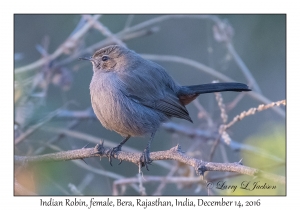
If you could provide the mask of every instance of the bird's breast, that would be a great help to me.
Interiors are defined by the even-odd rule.
[[[94,75],[90,85],[91,102],[95,113],[102,125],[106,128],[117,132],[123,136],[131,135],[132,136],[142,136],[148,133],[151,133],[157,130],[162,120],[162,116],[160,114],[149,108],[137,103],[129,98],[124,94],[125,89],[120,84],[117,77],[113,77],[115,75],[105,74],[100,77]]]

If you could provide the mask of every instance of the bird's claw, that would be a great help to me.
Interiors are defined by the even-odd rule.
[[[145,149],[140,158],[140,162],[142,167],[144,167],[144,165],[149,172],[148,165],[153,165],[151,164],[152,162],[151,158],[150,160],[150,155],[149,150]]]
[[[117,152],[121,151],[121,147],[119,146],[115,147],[114,147],[110,149],[109,150],[107,154],[107,157],[108,155],[110,165],[112,166],[112,157],[114,157],[114,156]],[[121,164],[122,160],[121,160],[119,164]]]

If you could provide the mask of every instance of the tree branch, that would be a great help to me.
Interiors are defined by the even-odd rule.
[[[204,175],[204,172],[208,171],[212,171],[235,172],[241,174],[252,176],[258,176],[278,183],[285,184],[285,177],[265,172],[259,169],[252,168],[244,166],[239,163],[221,163],[207,162],[188,156],[181,151],[180,144],[168,150],[164,151],[151,152],[150,155],[151,160],[155,161],[160,160],[175,160],[185,164],[193,167],[198,175]],[[103,147],[103,143],[100,144],[98,144],[93,148],[86,148],[55,153],[42,155],[25,157],[26,156],[15,156],[15,164],[24,165],[31,163],[61,161],[80,159],[99,156],[102,157],[108,157],[111,149]],[[120,151],[114,154],[114,158],[123,161],[131,162],[139,166],[140,162],[141,153],[134,153],[128,152]]]

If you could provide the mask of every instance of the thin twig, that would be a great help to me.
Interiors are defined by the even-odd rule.
[[[15,69],[15,72],[16,74],[25,72],[31,70],[32,70],[41,66],[47,61],[50,60],[50,61],[53,60],[65,52],[66,48],[70,49],[75,47],[75,43],[84,35],[85,35],[88,30],[94,25],[90,22],[86,24],[79,30],[66,40],[65,41],[64,43],[60,45],[60,47],[56,49],[56,51],[47,57],[48,58],[44,57],[28,65]],[[97,20],[100,16],[101,15],[94,15],[92,19]]]
[[[220,20],[217,16],[213,15],[161,15],[163,16],[156,17],[154,18],[143,22],[129,28],[128,28],[127,32],[129,30],[134,31],[139,30],[146,27],[171,19],[184,19],[188,18],[195,19],[206,19],[211,20],[215,22],[221,21]]]
[[[19,143],[25,139],[35,131],[43,125],[48,122],[52,119],[60,112],[61,108],[58,109],[50,113],[43,119],[38,123],[34,125],[29,128],[23,133],[18,137],[15,140],[15,145],[19,144]]]
[[[138,176],[139,190],[140,194],[144,196],[144,195],[148,195],[146,193],[146,190],[144,186],[143,185],[143,178],[144,178],[141,170],[138,171],[140,172],[136,175]]]
[[[212,159],[215,153],[217,147],[220,141],[221,137],[221,135],[219,135],[218,138],[216,138],[211,148],[210,154],[208,160],[211,161],[212,161]]]
[[[249,82],[249,86],[254,88],[253,89],[258,93],[261,94],[261,90],[259,86],[254,78],[252,74],[245,64],[236,51],[231,42],[228,42],[227,45],[226,44],[228,50],[233,57],[233,58]]]
[[[79,190],[78,189],[74,184],[70,183],[69,182],[68,186],[73,195],[83,195],[83,193]]]
[[[247,111],[245,111],[235,117],[234,118],[233,120],[224,126],[223,130],[225,130],[232,126],[233,125],[237,122],[248,116],[253,115],[257,112],[258,112],[272,108],[276,106],[284,105],[285,107],[286,103],[286,100],[280,100],[282,101],[273,102],[266,105],[264,104],[259,105],[257,108],[251,108]]]
[[[65,136],[63,133],[59,133],[48,141],[47,140],[46,145],[52,144]],[[67,127],[68,130],[70,130],[74,128],[81,122],[80,119],[76,119],[72,121],[71,121],[69,125]],[[43,147],[39,147],[34,153],[34,155],[37,155],[42,153],[46,148],[46,146],[41,146]]]
[[[125,23],[124,28],[123,30],[126,31],[128,29],[132,22],[134,17],[134,15],[128,15],[128,17]]]
[[[185,184],[190,184],[202,182],[201,177],[197,176],[193,177],[174,177],[174,176],[166,178],[165,176],[144,176],[143,183],[147,183],[151,182],[152,183],[157,182],[161,182],[166,184],[171,183],[180,184],[178,183]],[[117,180],[113,182],[114,187],[130,184],[137,183],[139,183],[139,179],[135,177],[130,177],[132,178],[125,178],[121,180]],[[153,195],[162,195],[160,194],[154,193]]]
[[[168,183],[174,178],[173,176],[175,172],[176,172],[178,168],[178,164],[176,165],[175,165],[167,175],[168,176],[164,176],[161,180],[161,181],[160,185],[157,188],[155,192],[154,191],[153,195],[162,195],[162,192],[164,188],[165,188],[167,183]],[[146,180],[148,179],[146,178],[145,178]]]
[[[229,111],[233,109],[235,107],[236,107],[237,104],[242,100],[245,95],[246,94],[241,93],[237,95],[234,100],[230,102],[230,103],[226,105],[226,110]]]
[[[192,102],[198,110],[199,112],[198,117],[201,113],[201,117],[202,116],[206,119],[208,126],[209,127],[213,127],[214,124],[212,119],[210,115],[200,103],[199,100],[193,100],[193,102]]]
[[[228,119],[228,116],[226,112],[224,102],[223,104],[223,99],[221,93],[217,92],[218,93],[215,93],[216,98],[221,114],[220,113],[221,117],[221,118],[224,124],[225,123],[226,123]]]
[[[100,31],[103,35],[109,38],[114,42],[119,45],[124,46],[126,46],[127,45],[123,42],[116,36],[105,26],[95,19],[90,15],[83,15],[83,17],[92,23],[94,27]]]

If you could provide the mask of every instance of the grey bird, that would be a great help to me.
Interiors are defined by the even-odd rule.
[[[132,136],[142,136],[150,134],[150,138],[147,145],[142,154],[140,160],[141,164],[148,169],[147,165],[151,163],[150,155],[150,146],[155,134],[161,123],[173,117],[184,119],[193,122],[185,106],[195,99],[199,95],[205,93],[228,91],[251,91],[247,85],[240,83],[216,83],[188,86],[182,86],[175,82],[163,67],[151,61],[144,59],[140,55],[129,49],[118,45],[112,45],[103,48],[95,52],[93,56],[89,58],[81,58],[79,59],[91,61],[93,66],[93,76],[90,85],[90,91],[92,107],[97,117],[103,126],[118,133],[126,138],[116,147],[110,149],[109,160],[111,165],[111,158],[116,152],[120,151],[125,142]]]

